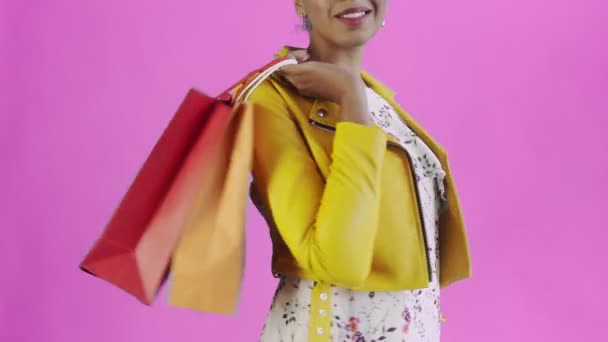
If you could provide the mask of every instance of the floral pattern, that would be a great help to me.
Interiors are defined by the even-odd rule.
[[[431,280],[426,288],[412,290],[375,292],[371,291],[358,291],[331,285],[331,314],[329,341],[380,342],[437,342],[440,338],[439,238],[438,221],[441,209],[446,205],[443,183],[444,173],[438,160],[429,148],[406,125],[388,103],[369,88],[368,97],[370,108],[370,114],[375,123],[396,139],[411,157],[419,191],[424,222],[429,223],[424,227],[427,238],[429,256],[431,261]],[[261,337],[262,342],[289,341],[308,341],[309,324],[311,316],[311,294],[317,285],[315,281],[282,275],[280,279]]]
[[[441,202],[440,212],[447,206],[447,200],[443,181],[446,175],[445,171],[442,169],[439,161],[432,151],[416,135],[390,106],[385,99],[371,89],[367,87],[367,94],[370,111],[370,115],[376,124],[384,129],[388,135],[395,139],[412,156],[416,156],[412,161],[417,181],[424,177],[435,178],[439,191]]]

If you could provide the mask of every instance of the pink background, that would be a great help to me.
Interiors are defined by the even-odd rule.
[[[133,0],[73,1],[0,1],[0,149],[1,157],[0,180],[2,231],[0,255],[4,268],[0,294],[0,341],[119,341],[253,341],[258,338],[276,284],[269,271],[270,245],[266,228],[257,213],[250,209],[246,278],[239,316],[225,317],[167,307],[163,294],[152,308],[143,306],[120,291],[78,270],[78,263],[94,241],[188,88],[193,86],[214,95],[248,71],[268,61],[281,45],[305,43],[306,34],[296,32],[297,19],[290,0],[150,1]],[[398,100],[448,149],[460,193],[472,249],[474,277],[443,291],[443,306],[447,319],[442,331],[444,341],[599,341],[604,334],[606,311],[606,226],[608,91],[607,2],[603,0],[474,0],[392,1],[386,26],[369,46],[365,67],[398,92]]]

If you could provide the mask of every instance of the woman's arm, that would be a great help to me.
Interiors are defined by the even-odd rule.
[[[381,172],[382,162],[386,148],[386,135],[379,127],[344,121],[337,124],[334,138],[330,169],[326,181],[322,176],[296,123],[290,114],[284,100],[269,82],[265,82],[249,98],[256,106],[254,118],[255,134],[253,173],[257,187],[283,239],[300,266],[320,280],[350,287],[360,285],[367,277],[370,271],[378,220]]]

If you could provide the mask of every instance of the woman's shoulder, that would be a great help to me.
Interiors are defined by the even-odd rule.
[[[260,83],[254,86],[249,95],[248,100],[250,102],[258,103],[262,104],[275,103],[284,103],[289,95],[285,90],[286,86],[283,82],[279,77],[275,75],[271,75]]]

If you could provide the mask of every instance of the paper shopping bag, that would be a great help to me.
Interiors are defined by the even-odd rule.
[[[180,240],[173,255],[171,266],[171,286],[169,303],[174,306],[223,314],[231,314],[236,309],[244,267],[245,229],[245,214],[252,155],[253,135],[253,114],[251,105],[244,103],[237,106],[233,112],[234,118],[228,123],[228,127],[224,128],[224,120],[217,120],[218,127],[213,127],[214,121],[209,126],[209,131],[225,131],[222,136],[214,139],[215,143],[212,148],[202,140],[193,148],[191,161],[186,162],[184,168],[189,170],[198,181],[196,198],[192,200],[191,210],[186,219]],[[199,156],[205,156],[204,162]]]

